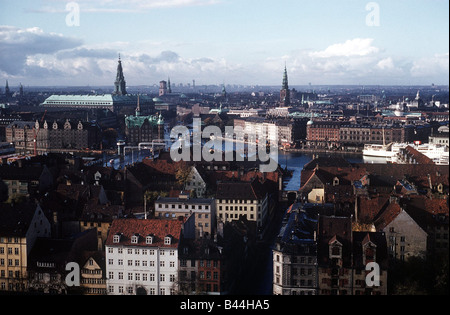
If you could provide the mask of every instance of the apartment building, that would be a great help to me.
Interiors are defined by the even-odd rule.
[[[196,238],[206,237],[214,234],[216,222],[215,199],[208,199],[190,198],[189,194],[181,192],[178,198],[165,198],[159,197],[155,203],[155,214],[156,218],[177,220],[181,217],[186,218],[193,216],[195,217],[195,230]]]
[[[20,204],[12,206],[8,204],[0,204],[0,291],[17,292],[24,292],[28,290],[28,257],[35,243],[38,238],[48,238],[51,234],[51,226],[40,206],[35,204]]]
[[[219,183],[217,189],[216,198],[217,220],[223,222],[229,222],[240,219],[242,216],[251,222],[257,222],[257,229],[263,229],[269,215],[268,202],[269,197],[263,186],[257,178],[251,182],[227,182]]]
[[[105,247],[106,253],[106,286],[108,295],[173,295],[177,293],[178,287],[177,283],[178,269],[178,249],[183,223],[177,220],[163,220],[155,219],[149,220],[127,219],[113,220]]]
[[[317,258],[316,227],[315,218],[311,218],[304,210],[299,209],[299,205],[292,205],[285,217],[273,251],[273,295],[317,295],[318,291],[318,275]]]

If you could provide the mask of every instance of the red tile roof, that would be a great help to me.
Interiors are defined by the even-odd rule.
[[[110,228],[109,234],[106,242],[106,246],[133,246],[154,247],[177,248],[180,240],[183,222],[174,220],[163,220],[153,219],[149,220],[127,219],[117,219],[119,220],[114,220]],[[168,236],[172,236],[172,240],[171,245],[164,245],[164,238]],[[137,244],[132,244],[131,239],[135,234],[139,234],[139,240]],[[154,238],[152,244],[146,244],[146,237],[153,234]],[[114,243],[113,240],[114,236],[119,234],[121,234],[120,243]]]
[[[398,203],[394,202],[391,202],[387,207],[384,212],[380,213],[382,214],[374,221],[377,230],[380,231],[382,230],[388,225],[402,212],[402,208],[401,207]]]

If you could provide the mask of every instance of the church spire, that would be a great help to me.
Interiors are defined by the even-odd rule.
[[[121,59],[120,55],[119,53],[119,58],[118,63],[116,80],[114,84],[115,84],[115,88],[114,95],[125,95],[127,94],[126,89],[126,82],[124,77]]]
[[[140,101],[140,95],[138,95],[137,102],[137,107],[135,112],[135,116],[137,117],[140,116],[141,112]]]
[[[290,104],[290,93],[288,81],[287,67],[285,63],[285,65],[282,87],[280,94],[280,101],[282,106],[289,106]]]
[[[285,66],[283,78],[282,89],[288,90],[289,88],[288,79],[287,68],[285,63]]]

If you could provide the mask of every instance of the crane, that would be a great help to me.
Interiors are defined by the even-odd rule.
[[[36,128],[35,127],[34,142],[34,156],[37,156],[37,137],[39,133],[40,129],[39,127],[36,132]],[[41,119],[41,123],[45,122],[44,121],[45,116],[46,116],[47,111],[46,109]]]

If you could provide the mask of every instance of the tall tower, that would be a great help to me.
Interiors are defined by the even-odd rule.
[[[165,81],[160,81],[159,96],[163,96],[167,94],[168,92],[167,86],[167,82]]]
[[[165,136],[164,133],[164,127],[165,127],[164,123],[164,119],[160,113],[158,117],[157,123],[158,135],[158,139],[163,140]]]
[[[137,102],[137,106],[135,112],[135,116],[138,117],[141,115],[140,99],[140,95],[138,95]]]
[[[11,96],[10,88],[9,87],[8,80],[6,80],[5,91],[5,95],[7,99]]]
[[[286,107],[290,105],[290,93],[288,81],[288,77],[286,65],[285,68],[283,78],[282,88],[280,94],[280,101],[282,106]]]
[[[170,78],[169,76],[168,80],[168,84],[167,82],[168,86],[167,85],[168,88],[168,93],[171,94],[172,92]]]
[[[120,54],[119,55],[119,56],[117,72],[116,80],[114,84],[115,84],[115,90],[113,94],[116,95],[125,95],[127,94],[126,87],[126,82],[123,74],[123,70],[121,61]]]

